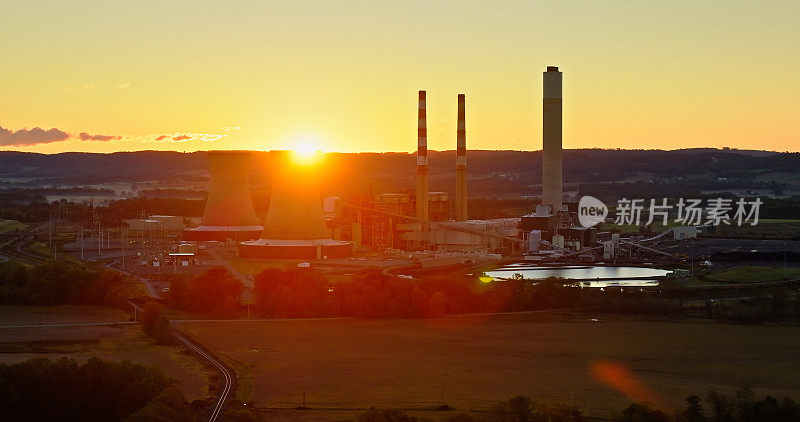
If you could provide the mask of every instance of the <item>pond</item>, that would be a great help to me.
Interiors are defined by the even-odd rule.
[[[519,263],[505,266],[486,272],[487,276],[497,280],[510,279],[521,276],[525,280],[538,280],[555,277],[581,282],[581,287],[647,286],[657,286],[659,278],[667,276],[672,271],[662,269],[646,267],[616,266],[534,266],[528,263]]]

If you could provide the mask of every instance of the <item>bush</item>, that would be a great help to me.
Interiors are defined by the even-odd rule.
[[[170,345],[175,343],[175,336],[174,332],[170,326],[168,319],[162,315],[162,306],[154,302],[148,302],[143,308],[140,319],[143,332],[154,339],[157,344],[161,344]]]

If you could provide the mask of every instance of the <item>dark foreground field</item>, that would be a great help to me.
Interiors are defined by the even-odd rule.
[[[277,418],[332,419],[353,418],[357,410],[371,406],[415,409],[435,407],[443,402],[462,410],[487,410],[495,403],[517,394],[528,395],[538,401],[571,403],[593,416],[613,416],[632,401],[609,384],[599,381],[594,373],[610,373],[612,378],[629,371],[640,394],[648,395],[667,411],[683,405],[682,400],[689,394],[705,395],[711,389],[729,393],[746,383],[757,392],[800,399],[800,365],[793,364],[800,355],[800,327],[754,326],[732,325],[707,322],[681,322],[580,319],[537,314],[456,317],[431,320],[342,320],[191,323],[182,326],[221,354],[237,361],[243,373],[241,397],[251,406],[271,409],[268,414]],[[316,410],[296,411],[287,410],[301,404],[305,393],[306,406]]]
[[[94,357],[117,362],[127,360],[140,364],[158,367],[168,376],[178,380],[178,385],[188,400],[200,399],[207,395],[209,382],[207,371],[189,355],[182,352],[180,348],[155,345],[152,340],[143,334],[137,325],[95,326],[78,326],[64,327],[57,324],[116,322],[129,320],[129,314],[113,308],[90,306],[30,306],[0,305],[0,364],[13,364],[33,358],[47,358],[54,360],[66,357],[82,362]]]

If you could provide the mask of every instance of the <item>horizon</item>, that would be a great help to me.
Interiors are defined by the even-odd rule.
[[[699,150],[711,150],[721,152],[749,152],[783,154],[796,154],[800,151],[784,151],[734,148],[730,147],[694,147],[671,149],[616,148],[586,147],[588,148],[563,148],[562,151],[623,151],[632,152],[636,151],[647,152],[679,152]],[[12,149],[0,149],[0,154],[9,152],[16,153],[25,153],[45,155],[74,154],[100,154],[105,155],[121,153],[164,152],[171,152],[183,154],[192,154],[200,152],[219,151],[232,151],[265,152],[283,150],[288,149],[261,150],[235,149],[204,149],[188,151],[178,150],[158,150],[154,149],[134,150],[124,150],[104,152],[78,151],[44,152],[16,150]],[[398,154],[415,155],[418,151],[317,151],[323,154]],[[469,152],[541,152],[541,149],[531,150],[497,149],[468,149]],[[428,149],[428,153],[441,153],[456,152],[456,149],[446,149],[440,150]]]
[[[800,67],[800,53],[791,46],[800,36],[800,3],[776,0],[750,8],[747,3],[686,3],[686,8],[652,1],[604,5],[582,0],[574,4],[527,3],[509,0],[489,5],[477,1],[385,4],[351,0],[333,5],[318,1],[291,3],[239,1],[220,4],[210,1],[195,2],[191,7],[153,2],[65,4],[53,1],[11,5],[8,15],[16,18],[0,27],[0,53],[17,58],[0,84],[0,149],[44,153],[232,149],[262,150],[316,147],[324,151],[357,152],[414,151],[416,91],[428,90],[428,146],[434,150],[455,148],[456,94],[465,93],[468,149],[541,150],[542,72],[551,64],[564,71],[564,148],[681,149],[702,145],[756,150],[766,145],[777,151],[800,151],[800,123],[793,116],[800,93],[794,70]]]

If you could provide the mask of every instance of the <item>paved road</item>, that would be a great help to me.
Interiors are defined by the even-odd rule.
[[[155,286],[151,280],[147,278],[139,276],[129,272],[114,267],[119,261],[115,261],[110,263],[106,264],[106,267],[110,269],[119,273],[127,275],[136,279],[144,285],[148,292],[151,296],[157,298],[161,298],[161,290]]]
[[[117,322],[108,322],[86,323],[74,323],[52,324],[39,324],[17,325],[12,325],[0,326],[0,329],[29,328],[49,328],[56,327],[58,328],[69,327],[103,326],[128,325],[134,324],[138,324],[138,322],[132,321],[119,321]]]
[[[254,289],[254,283],[252,279],[247,275],[243,274],[230,264],[229,260],[222,257],[219,250],[213,246],[209,246],[206,250],[215,260],[218,264],[224,267],[233,275],[242,282],[243,285],[250,289]]]

